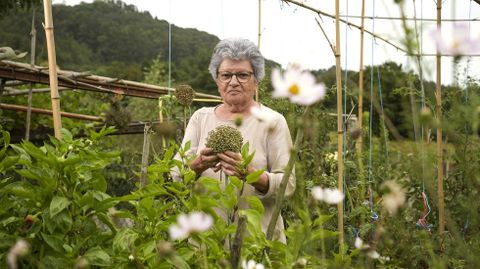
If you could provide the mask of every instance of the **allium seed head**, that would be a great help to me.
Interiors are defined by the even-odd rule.
[[[175,95],[179,103],[185,106],[189,106],[192,104],[195,94],[195,93],[191,86],[187,85],[180,85],[176,87],[175,91]]]
[[[240,152],[243,142],[243,138],[240,132],[235,128],[230,126],[222,125],[210,131],[207,138],[206,147],[212,148],[215,154],[221,153],[227,151]]]

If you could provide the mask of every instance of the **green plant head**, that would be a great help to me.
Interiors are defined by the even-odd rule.
[[[235,128],[230,126],[222,125],[209,132],[209,134],[207,138],[206,147],[212,148],[215,154],[220,153],[227,151],[240,152],[243,142],[243,138],[240,132]]]
[[[179,103],[183,105],[184,106],[191,106],[192,103],[195,95],[195,93],[191,86],[187,85],[180,85],[176,87],[175,91],[175,95]]]

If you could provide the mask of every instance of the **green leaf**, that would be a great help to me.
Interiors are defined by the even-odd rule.
[[[66,211],[62,211],[57,215],[56,216],[51,218],[54,223],[55,223],[55,227],[61,232],[65,234],[69,232],[71,230],[73,223],[72,217],[70,212]]]
[[[150,173],[165,173],[170,172],[171,169],[169,165],[163,162],[158,164],[153,164],[148,167],[147,170]]]
[[[257,182],[262,174],[263,174],[265,170],[263,169],[259,169],[252,173],[248,174],[246,178],[246,182],[250,184]]]
[[[258,212],[262,215],[263,215],[264,211],[264,207],[262,203],[258,197],[256,196],[247,196],[243,198],[247,201],[248,205],[249,203],[250,208]]]
[[[61,196],[54,196],[50,204],[50,215],[52,218],[59,213],[69,206],[71,202],[66,198]]]
[[[244,144],[241,149],[241,154],[244,159],[248,154],[249,152],[249,142],[248,142]]]
[[[118,231],[113,240],[113,248],[115,252],[128,252],[131,250],[129,249],[134,249],[135,244],[134,243],[137,239],[139,236],[136,232],[131,229],[127,229],[125,228]]]
[[[165,195],[169,193],[162,186],[155,184],[148,184],[143,188],[136,191],[132,193],[131,194],[116,198],[118,202],[119,201],[127,201],[140,199],[146,197],[152,196]]]
[[[202,185],[204,187],[210,192],[219,193],[221,192],[220,187],[220,181],[216,179],[205,177],[200,177],[198,180]]]
[[[194,181],[196,177],[196,173],[192,170],[188,169],[189,170],[185,170],[183,174],[184,181],[187,186],[189,183]]]
[[[238,177],[234,176],[229,176],[230,183],[234,185],[236,188],[240,190],[241,188],[242,182]]]
[[[90,265],[99,266],[108,266],[110,265],[112,261],[110,256],[103,249],[99,247],[94,247],[90,249],[85,253],[84,258],[88,261]]]
[[[21,218],[10,216],[12,217],[9,217],[0,221],[0,225],[4,227],[5,227],[9,224],[12,223],[23,220]]]
[[[93,175],[93,179],[90,183],[92,184],[89,184],[92,188],[101,192],[106,192],[108,184],[105,178],[102,174],[98,173],[96,173]]]
[[[6,151],[10,142],[10,134],[8,132],[4,131],[2,131],[1,134],[0,141],[3,141],[4,146],[0,151],[0,158],[2,158]]]
[[[97,213],[96,215],[100,221],[104,223],[104,224],[108,226],[113,233],[116,233],[116,229],[110,218],[104,213]]]
[[[190,150],[191,146],[191,141],[187,141],[184,146],[182,150],[185,154],[187,152]]]
[[[15,195],[15,196],[27,199],[31,199],[33,201],[37,201],[41,199],[44,193],[44,190],[36,186],[21,181],[17,181],[7,185],[4,187],[0,189],[0,193],[3,193]]]
[[[52,172],[47,169],[43,169],[38,167],[30,167],[27,169],[16,169],[15,172],[24,177],[30,179],[36,180],[41,186],[46,188],[50,190],[55,184],[57,180],[57,179],[52,176],[49,172]]]
[[[316,241],[320,239],[324,239],[332,237],[336,237],[338,234],[338,232],[334,231],[326,230],[322,228],[320,228],[313,232],[311,236],[308,240],[311,241]]]
[[[5,157],[0,163],[0,172],[5,171],[14,167],[14,164],[16,164],[20,158],[19,156],[7,156],[9,157]]]
[[[255,151],[251,154],[246,156],[244,159],[243,165],[246,167],[250,164],[254,157],[255,153]]]
[[[334,216],[332,215],[321,215],[317,217],[314,221],[314,226],[320,226],[324,223],[331,219]]]
[[[32,142],[27,141],[23,141],[21,145],[26,152],[31,156],[36,159],[36,160],[45,162],[51,165],[53,165],[55,161],[47,157],[47,156],[46,152],[43,151],[32,143]]]
[[[57,234],[53,235],[49,235],[44,233],[41,233],[41,235],[44,240],[47,244],[49,246],[56,251],[60,253],[64,253],[65,249],[64,251],[63,244],[64,244],[63,240],[63,236]]]

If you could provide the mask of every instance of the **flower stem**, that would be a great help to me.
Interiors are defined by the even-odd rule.
[[[279,188],[278,192],[276,194],[275,205],[269,225],[267,229],[266,236],[267,240],[271,240],[273,236],[275,226],[281,210],[284,199],[286,187],[293,170],[296,159],[296,157],[301,140],[302,140],[304,131],[303,128],[298,128],[294,144],[291,150],[290,157],[288,162],[281,182]],[[307,107],[305,110],[304,115],[307,115],[311,107]]]

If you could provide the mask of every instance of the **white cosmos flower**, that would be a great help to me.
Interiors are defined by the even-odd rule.
[[[18,239],[15,244],[9,251],[7,255],[7,263],[9,266],[9,268],[14,269],[18,268],[17,262],[18,258],[23,256],[27,254],[29,251],[30,246],[29,246],[28,242],[22,239]]]
[[[370,248],[371,247],[367,244],[364,244],[363,240],[359,237],[356,237],[355,243],[354,244],[356,248],[361,250]]]
[[[274,113],[268,109],[262,106],[261,107],[253,106],[250,110],[251,114],[258,120],[265,123],[268,127],[269,129],[273,128],[276,122],[276,118]]]
[[[205,213],[201,212],[192,212],[188,215],[184,214],[180,214],[177,218],[177,224],[174,224],[169,227],[169,232],[171,240],[177,240],[177,239],[181,240],[186,238],[192,233],[200,233],[208,230],[213,224],[213,218],[209,215]]]
[[[390,257],[386,256],[381,256],[378,252],[374,250],[369,250],[371,251],[367,251],[366,254],[369,258],[373,259],[377,259],[383,261],[389,261],[391,260]]]
[[[288,97],[292,103],[309,106],[323,98],[326,90],[324,84],[317,84],[313,75],[309,72],[303,70],[297,66],[289,66],[282,76],[279,69],[274,69],[272,73],[272,84],[274,88],[272,96],[276,98]]]
[[[369,251],[366,254],[369,258],[374,259],[379,259],[381,257],[379,253],[377,251],[373,250]]]
[[[431,35],[435,42],[438,50],[443,54],[451,54],[455,56],[459,56],[477,53],[480,52],[480,36],[474,39],[470,35],[467,24],[455,24],[453,27],[452,33],[449,35],[444,34],[440,29],[436,28],[431,31]]]
[[[387,188],[391,191],[382,197],[383,199],[382,204],[385,209],[391,214],[393,215],[397,212],[398,208],[404,205],[406,199],[404,190],[402,189],[400,185],[399,185],[393,181],[386,181],[383,185],[387,186]]]
[[[330,189],[328,188],[324,189],[320,187],[316,186],[317,187],[313,187],[311,191],[313,196],[316,200],[323,201],[329,204],[337,204],[343,200],[344,198],[344,194],[338,189]]]
[[[244,260],[242,263],[242,268],[245,269],[264,269],[264,265],[260,263],[257,263],[253,260],[249,260],[248,263]]]

